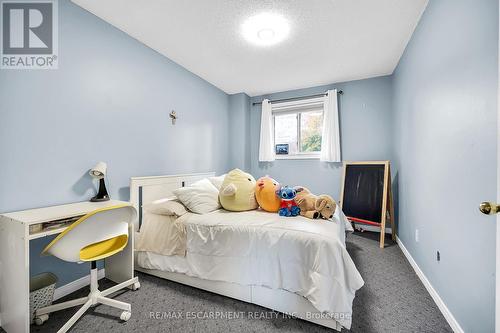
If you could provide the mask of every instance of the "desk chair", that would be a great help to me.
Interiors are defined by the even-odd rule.
[[[49,313],[84,304],[57,333],[67,332],[76,321],[92,306],[103,304],[123,310],[119,319],[126,321],[131,318],[131,305],[126,303],[115,300],[106,296],[126,287],[134,285],[134,289],[138,289],[140,285],[137,276],[103,291],[98,291],[98,285],[96,261],[109,257],[123,250],[127,246],[129,225],[136,218],[136,210],[132,206],[120,205],[96,210],[84,216],[72,224],[60,234],[43,250],[41,254],[49,254],[69,262],[91,262],[90,287],[90,292],[89,296],[38,309],[35,314],[35,324],[40,325],[47,321]]]

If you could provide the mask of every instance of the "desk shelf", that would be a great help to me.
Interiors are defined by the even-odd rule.
[[[31,240],[45,237],[58,234],[64,231],[68,226],[63,226],[65,227],[55,228],[56,229],[43,230],[39,232],[33,233],[28,236],[28,239]]]

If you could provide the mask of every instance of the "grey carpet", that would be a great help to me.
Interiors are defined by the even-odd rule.
[[[280,314],[270,312],[264,308],[147,275],[138,273],[142,288],[138,291],[122,291],[115,298],[132,304],[132,318],[123,324],[117,317],[121,311],[101,305],[89,310],[83,318],[73,327],[72,332],[262,332],[333,332],[328,329],[302,320],[287,318]],[[366,283],[357,293],[353,306],[353,323],[350,332],[453,332],[398,247],[389,241],[389,245],[383,250],[378,248],[377,235],[367,232],[347,235],[347,248]],[[48,322],[41,327],[31,326],[32,332],[55,332],[77,309],[72,309],[52,314]],[[237,319],[188,319],[185,314],[189,311],[243,312],[245,315]],[[182,318],[171,319],[150,317],[150,312],[177,312],[181,312]],[[81,297],[87,295],[88,289],[84,288],[67,297],[66,299]],[[100,283],[103,288],[112,285],[107,280]],[[248,318],[250,313],[255,317],[262,317],[258,319]]]

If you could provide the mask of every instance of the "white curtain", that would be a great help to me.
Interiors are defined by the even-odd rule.
[[[341,162],[340,145],[339,118],[337,96],[337,89],[333,90],[328,90],[327,96],[325,96],[323,121],[322,140],[320,159],[321,161],[330,162]]]
[[[271,104],[268,99],[264,99],[262,103],[261,124],[260,136],[259,155],[259,161],[264,162],[269,162],[275,160],[274,147],[274,127]]]

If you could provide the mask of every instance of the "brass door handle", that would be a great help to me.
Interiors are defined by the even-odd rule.
[[[488,202],[482,202],[479,206],[479,210],[484,214],[489,215],[493,215],[498,213],[499,211],[500,213],[500,205],[496,204],[498,203]]]

